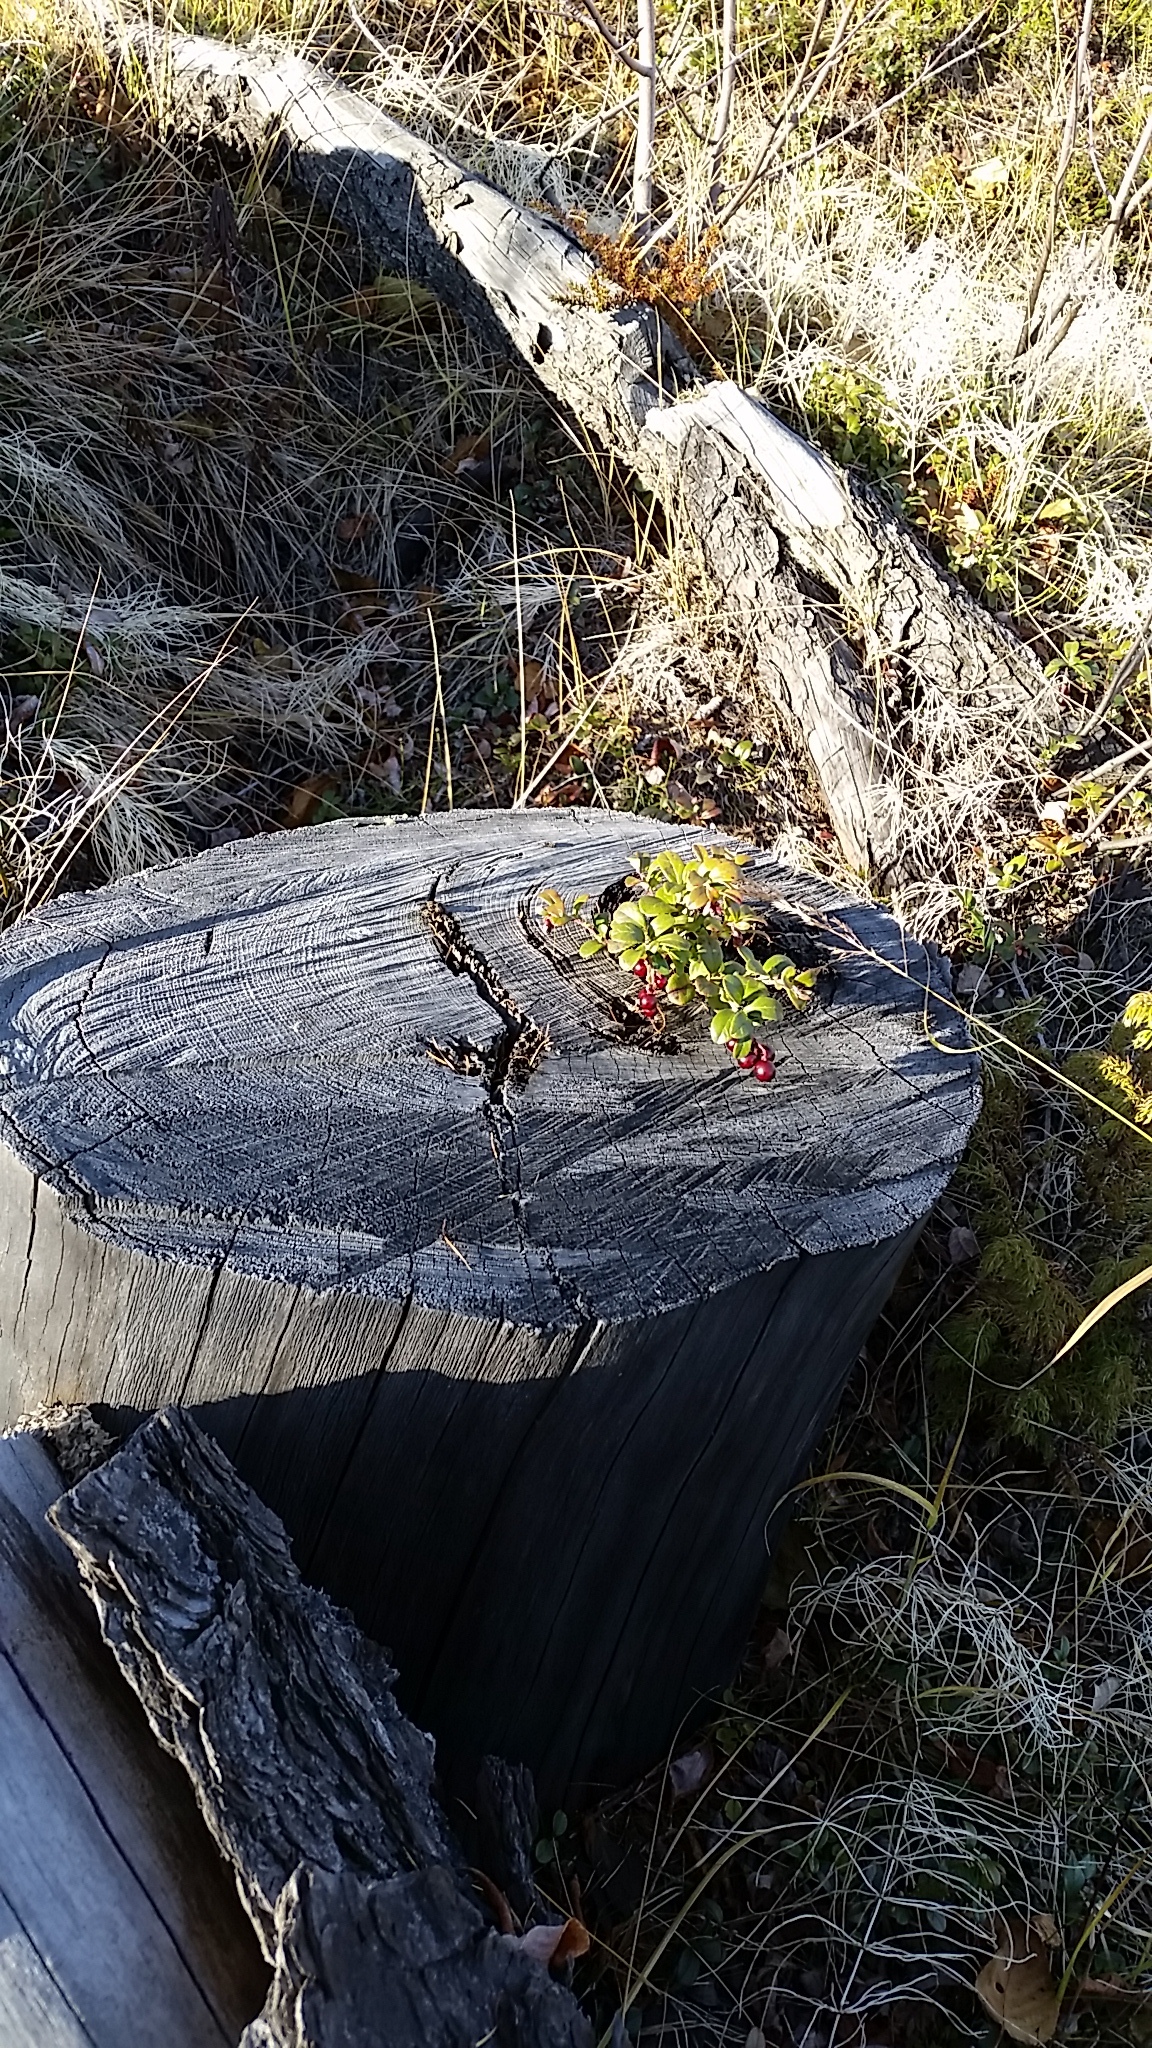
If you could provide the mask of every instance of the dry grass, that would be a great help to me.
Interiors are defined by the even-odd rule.
[[[823,1455],[822,1476],[781,1551],[743,1672],[708,1724],[653,1779],[565,1832],[546,1881],[557,1899],[582,1908],[600,1935],[594,1986],[601,2013],[625,2013],[629,2038],[690,2044],[935,2044],[996,2039],[973,1988],[1005,1925],[1034,1930],[1053,1990],[1073,1956],[1059,2039],[1145,2041],[1152,1920],[1152,1844],[1148,1824],[1150,1694],[1147,1625],[1150,1491],[1146,1418],[1133,1419],[1118,1442],[1096,1454],[1069,1440],[1053,1445],[1057,1470],[997,1460],[980,1441],[934,1443],[916,1370],[889,1365],[853,1402]]]
[[[798,861],[835,868],[837,851],[793,736],[756,692],[750,649],[700,596],[683,550],[594,451],[575,444],[524,376],[484,357],[454,321],[402,281],[375,277],[349,242],[248,163],[174,155],[103,82],[62,18],[0,0],[6,60],[0,117],[0,629],[8,736],[0,795],[0,854],[9,915],[49,892],[233,835],[343,813],[465,804],[590,802],[739,825]],[[1146,1582],[1152,1528],[1143,1422],[1106,1455],[1053,1439],[1047,1471],[1014,1469],[965,1438],[933,1526],[893,1485],[935,1495],[953,1445],[936,1442],[920,1375],[942,1299],[947,1233],[937,1226],[906,1327],[888,1326],[824,1465],[872,1471],[883,1484],[822,1484],[786,1547],[740,1683],[687,1753],[704,1759],[696,1791],[661,1775],[568,1833],[557,1870],[600,1937],[592,1995],[620,2032],[652,2042],[874,2044],[988,2037],[970,1989],[1003,1917],[1053,1924],[1055,1976],[1089,1929],[1074,1972],[1110,1987],[1067,2004],[1060,2038],[1140,2040],[1150,1970]],[[920,703],[902,749],[913,919],[992,962],[992,997],[1006,1008],[1026,996],[1053,1053],[1100,1043],[1128,990],[1152,977],[1146,906],[1082,913],[1148,847],[1152,784],[1094,783],[1102,758],[1152,740],[1152,703],[1138,648],[1152,621],[1151,246],[1141,219],[1103,266],[1091,260],[1105,205],[1090,157],[1077,162],[1042,303],[1083,302],[1060,345],[1011,364],[1058,140],[1065,42],[1039,5],[992,12],[985,60],[871,118],[957,23],[947,0],[893,0],[848,51],[768,180],[724,227],[717,289],[691,311],[701,349],[870,476],[1053,670],[1031,732],[1009,731],[982,706]],[[185,0],[178,19],[210,33],[276,32],[347,71],[381,104],[514,192],[617,234],[625,218],[633,86],[591,30],[557,5]],[[710,10],[684,10],[661,26],[665,87],[656,174],[667,226],[700,247],[713,217],[706,133],[720,30]],[[1145,11],[1115,0],[1092,54],[1092,151],[1108,188],[1152,97]],[[725,176],[730,190],[761,147],[812,18],[804,9],[748,12]],[[1127,661],[1127,682],[1083,746],[1057,747],[1104,697]]]

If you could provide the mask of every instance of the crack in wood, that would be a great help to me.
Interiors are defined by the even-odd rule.
[[[429,1039],[429,1054],[456,1073],[480,1079],[495,1109],[506,1109],[508,1088],[522,1088],[548,1051],[548,1034],[518,1004],[493,971],[485,956],[467,939],[458,921],[437,899],[438,877],[420,911],[421,921],[443,963],[455,974],[468,976],[482,999],[502,1018],[503,1028],[486,1046],[464,1038],[447,1043]]]

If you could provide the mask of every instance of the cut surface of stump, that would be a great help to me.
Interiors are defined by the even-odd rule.
[[[663,1033],[645,1024],[615,967],[577,961],[568,931],[544,934],[539,894],[620,889],[633,853],[691,849],[699,833],[608,814],[552,812],[345,823],[236,844],[53,906],[5,936],[0,954],[1,1384],[11,1413],[53,1399],[93,1403],[122,1426],[172,1401],[190,1407],[289,1528],[298,1563],[396,1653],[404,1705],[461,1758],[492,1752],[534,1767],[546,1796],[649,1764],[702,1694],[729,1679],[765,1575],[765,1526],[802,1467],[920,1223],[954,1166],[978,1105],[978,1082],[938,966],[887,916],[755,854],[743,872],[786,945],[811,944],[826,965],[816,1003],[780,1031],[778,1080],[760,1089],[709,1038],[705,1019],[673,1012]]]

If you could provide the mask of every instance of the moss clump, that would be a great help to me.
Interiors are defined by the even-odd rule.
[[[984,1111],[955,1184],[981,1247],[975,1279],[938,1329],[931,1360],[941,1420],[954,1426],[968,1412],[989,1435],[1042,1445],[1048,1431],[1059,1428],[1102,1440],[1152,1377],[1152,1361],[1139,1292],[1116,1306],[1059,1363],[1052,1362],[1084,1317],[1122,1282],[1152,1265],[1152,1050],[1139,1039],[1152,1036],[1137,1007],[1144,1002],[1152,1023],[1152,998],[1137,998],[1102,1051],[1074,1054],[1034,1077],[999,1070],[989,1074]]]

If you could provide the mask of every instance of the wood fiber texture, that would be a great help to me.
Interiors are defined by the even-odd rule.
[[[570,812],[341,824],[242,843],[50,907],[0,944],[0,1395],[14,1414],[50,1400],[96,1404],[121,1429],[171,1401],[191,1408],[289,1529],[299,1565],[396,1653],[404,1703],[470,1769],[488,1752],[531,1765],[546,1799],[645,1767],[706,1691],[728,1682],[760,1592],[768,1524],[805,1461],[926,1212],[950,1175],[978,1106],[978,1080],[939,965],[883,913],[754,855],[746,873],[777,916],[818,937],[829,961],[817,1003],[780,1032],[777,1082],[760,1090],[691,1017],[653,1035],[613,966],[578,966],[569,932],[543,934],[539,891],[618,886],[632,853],[693,844],[693,833],[623,816]]]
[[[145,1423],[124,1448],[55,1504],[52,1513],[99,1613],[102,1632],[159,1740],[185,1766],[207,1826],[230,1863],[275,1975],[264,2013],[244,2033],[245,2048],[468,2048],[483,2039],[500,2048],[588,2048],[591,2033],[571,1996],[516,1944],[486,1926],[463,1862],[431,1793],[432,1744],[400,1714],[391,1693],[393,1673],[381,1652],[295,1570],[284,1530],[190,1418],[172,1409]]]
[[[9,2048],[232,2048],[265,1995],[268,1976],[228,1871],[200,1822],[184,1774],[156,1746],[146,1722],[105,1647],[64,1546],[44,1518],[61,1491],[60,1474],[33,1434],[0,1437],[0,2043]]]
[[[620,879],[633,852],[692,845],[699,833],[605,813],[459,813],[429,820],[339,824],[239,843],[53,906],[5,936],[0,949],[0,1120],[10,1146],[100,1242],[285,1283],[560,1330],[679,1309],[791,1256],[876,1244],[919,1221],[946,1181],[975,1111],[976,1083],[958,1020],[930,998],[942,970],[887,916],[755,854],[746,872],[767,894],[831,924],[830,999],[786,1027],[778,1082],[767,1092],[749,1083],[696,1020],[661,1037],[617,1022],[621,982],[614,969],[573,975],[571,953],[544,948],[537,909],[543,887],[598,892]],[[454,1071],[433,1056],[438,1044],[492,1059],[517,1016],[548,1040],[525,1081]],[[430,902],[457,924],[504,998],[440,958],[423,918]]]

